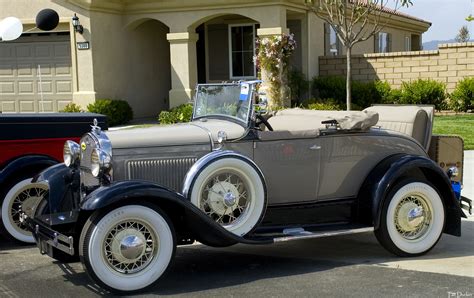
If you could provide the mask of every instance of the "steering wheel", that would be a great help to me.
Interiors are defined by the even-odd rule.
[[[258,114],[257,113],[256,117],[258,121],[256,122],[256,126],[258,127],[262,124],[264,124],[266,128],[270,131],[273,131],[273,129],[272,127],[267,120],[268,119],[265,119],[262,115]]]

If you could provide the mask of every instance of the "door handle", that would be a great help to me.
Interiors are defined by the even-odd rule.
[[[309,148],[311,150],[320,150],[321,148],[322,147],[318,145],[314,145]]]

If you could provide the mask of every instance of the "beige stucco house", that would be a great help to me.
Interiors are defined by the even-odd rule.
[[[196,83],[215,82],[253,78],[256,74],[252,60],[255,37],[293,32],[299,45],[292,59],[292,67],[301,70],[309,79],[319,73],[318,56],[344,54],[329,26],[306,9],[303,0],[263,0],[259,1],[239,0],[75,0],[0,0],[0,19],[14,15],[23,21],[26,33],[15,42],[0,42],[0,110],[4,112],[57,111],[72,101],[84,107],[98,98],[111,98],[127,100],[135,111],[135,117],[154,117],[162,110],[189,101]],[[389,25],[378,36],[355,47],[355,53],[419,50],[421,46],[421,35],[430,27],[430,23],[407,15],[397,14],[391,17]],[[34,17],[43,8],[53,8],[60,14],[60,25],[52,32],[45,33],[34,29]],[[71,21],[75,12],[84,28],[83,34],[74,31]]]

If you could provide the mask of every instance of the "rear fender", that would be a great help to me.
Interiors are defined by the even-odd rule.
[[[3,189],[12,181],[27,174],[32,176],[37,174],[38,172],[42,170],[58,163],[58,161],[48,156],[42,155],[27,155],[15,159],[9,162],[0,172],[0,189]]]
[[[185,233],[190,234],[193,238],[202,243],[210,246],[219,247],[229,246],[239,243],[256,244],[262,242],[251,241],[229,232],[211,219],[182,195],[166,188],[150,182],[142,181],[129,180],[112,183],[111,185],[101,187],[89,194],[82,202],[80,207],[81,211],[93,211],[117,205],[130,204],[144,200],[161,208],[170,217],[174,224],[182,228],[186,229]]]
[[[359,211],[358,216],[360,221],[368,224],[372,223],[375,229],[379,228],[381,219],[382,207],[388,194],[395,184],[409,172],[417,169],[423,175],[426,180],[430,182],[437,188],[440,193],[444,203],[446,215],[446,219],[444,232],[452,235],[461,236],[461,220],[462,212],[457,201],[447,174],[434,162],[426,157],[401,154],[396,154],[385,159],[378,164],[371,172],[366,179],[359,194]]]

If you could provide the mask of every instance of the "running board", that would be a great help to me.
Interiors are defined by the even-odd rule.
[[[313,232],[307,231],[302,228],[286,229],[282,232],[285,236],[276,237],[273,239],[275,243],[278,242],[283,242],[295,240],[300,240],[327,237],[345,235],[355,234],[360,233],[371,232],[375,231],[373,227],[362,227],[364,228],[344,229],[328,231],[321,231]]]

